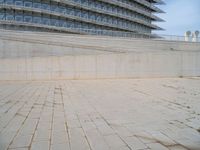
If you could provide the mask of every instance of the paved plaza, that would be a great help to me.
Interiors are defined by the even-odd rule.
[[[97,80],[71,80],[49,81],[0,81],[0,150],[95,150],[188,150],[200,150],[200,78],[178,78],[166,79],[139,79]]]

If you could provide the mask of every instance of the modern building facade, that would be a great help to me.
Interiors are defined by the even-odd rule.
[[[89,34],[125,36],[130,35],[134,33],[146,35],[147,34],[151,34],[152,30],[159,30],[162,29],[151,22],[158,21],[164,21],[157,16],[153,13],[162,13],[164,12],[154,5],[163,4],[162,0],[0,0],[0,28],[9,29],[22,30],[41,31],[64,32],[70,33]]]

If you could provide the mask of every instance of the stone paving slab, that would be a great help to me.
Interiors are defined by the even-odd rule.
[[[17,81],[13,82],[5,81],[0,82],[0,150],[200,150],[200,78],[174,78],[170,79],[135,79],[103,80],[73,80],[51,81]]]

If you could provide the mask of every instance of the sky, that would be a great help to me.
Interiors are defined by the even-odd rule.
[[[165,13],[163,14],[155,14],[158,16],[164,19],[165,21],[166,22],[154,23],[161,27],[165,29],[165,31],[156,31],[157,34],[176,35],[178,35],[183,36],[185,32],[189,30],[193,32],[197,30],[200,30],[200,0],[162,0],[167,4],[159,6],[158,7],[165,11]]]

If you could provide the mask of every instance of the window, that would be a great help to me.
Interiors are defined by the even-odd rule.
[[[40,0],[34,0],[33,3],[33,7],[36,8],[41,8],[41,5]]]
[[[37,23],[40,24],[41,22],[41,15],[39,14],[34,14],[33,17],[33,23]]]
[[[28,12],[24,14],[24,22],[28,22],[31,23],[32,21],[32,13],[30,12]]]
[[[15,14],[15,19],[16,21],[20,21],[23,22],[23,12],[21,11],[16,11]]]
[[[5,20],[5,10],[0,10],[0,20]]]
[[[14,2],[13,0],[5,0],[5,3],[8,4],[12,5]]]
[[[14,20],[14,11],[13,10],[10,10],[6,11],[6,20]]]
[[[51,19],[50,21],[50,16],[48,15],[43,15],[42,20],[42,24],[49,25],[50,25]]]
[[[47,3],[42,3],[41,5],[42,9],[49,10],[50,10],[50,5]]]
[[[24,1],[24,6],[27,7],[32,7],[32,1],[28,0],[30,1]]]
[[[23,1],[21,0],[16,0],[15,3],[15,4],[19,6],[23,6]]]
[[[4,0],[0,0],[0,4],[3,4],[4,2]]]

